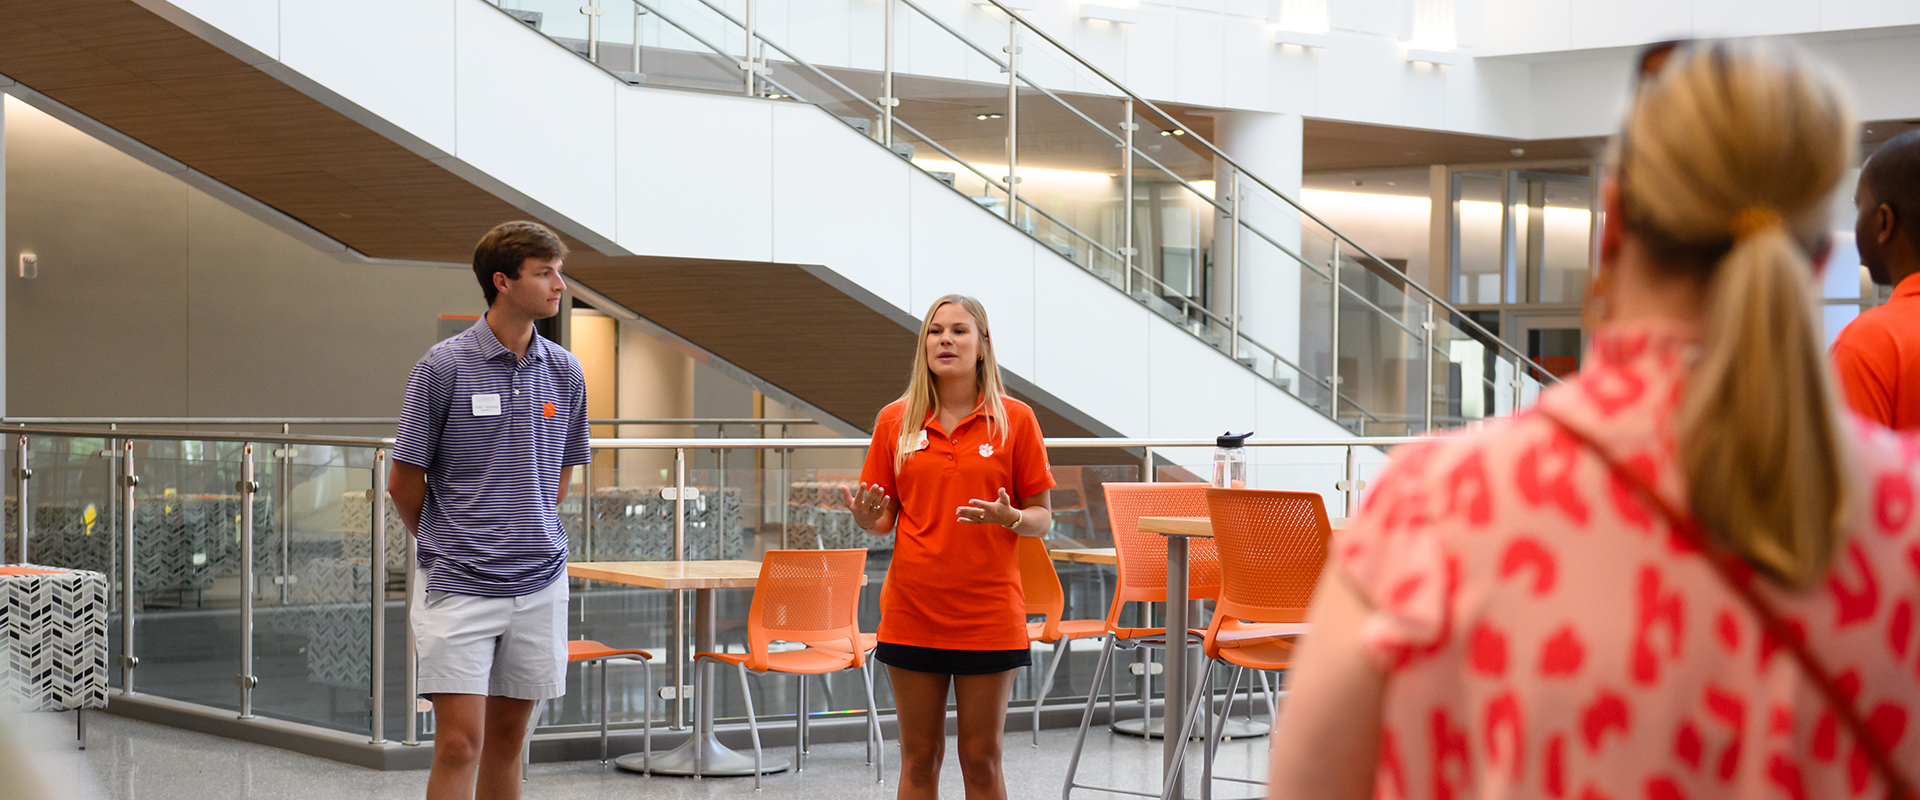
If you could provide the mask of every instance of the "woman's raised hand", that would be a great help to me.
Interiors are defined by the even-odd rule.
[[[1021,512],[1012,506],[1012,499],[1005,488],[1001,488],[995,501],[975,499],[968,501],[969,505],[957,508],[957,514],[960,521],[971,524],[989,524],[1012,528],[1020,524],[1023,518]]]
[[[876,484],[870,485],[863,482],[857,495],[851,487],[841,486],[847,508],[852,512],[856,525],[864,530],[874,531],[889,509],[890,501],[882,487]]]

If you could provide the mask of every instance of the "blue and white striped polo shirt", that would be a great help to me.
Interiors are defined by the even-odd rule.
[[[525,356],[516,360],[482,319],[466,331],[433,346],[410,372],[392,458],[427,470],[428,491],[418,526],[417,551],[427,590],[482,597],[518,597],[544,589],[564,571],[569,541],[556,512],[560,468],[585,464],[591,459],[583,371],[573,355],[535,333]]]

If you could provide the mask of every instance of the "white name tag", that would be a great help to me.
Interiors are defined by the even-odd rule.
[[[472,415],[477,416],[496,416],[501,414],[501,394],[476,394],[471,397],[472,403]]]

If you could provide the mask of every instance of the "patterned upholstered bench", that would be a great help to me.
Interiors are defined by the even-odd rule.
[[[0,692],[0,696],[28,711],[78,711],[76,727],[82,749],[85,745],[85,709],[106,707],[108,592],[108,583],[103,573],[24,564],[0,566],[0,652]]]

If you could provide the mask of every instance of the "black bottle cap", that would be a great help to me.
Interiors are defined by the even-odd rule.
[[[1245,441],[1254,433],[1251,431],[1241,434],[1226,433],[1216,438],[1216,446],[1223,448],[1240,448],[1244,447]]]

